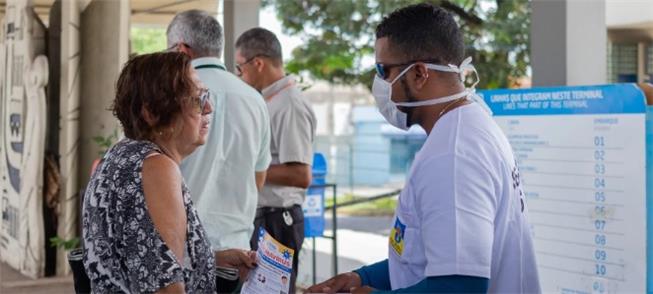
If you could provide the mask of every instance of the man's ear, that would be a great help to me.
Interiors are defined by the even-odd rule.
[[[253,61],[255,67],[259,73],[263,72],[264,68],[267,66],[266,62],[262,59],[258,57],[255,57]]]
[[[184,53],[193,59],[195,58],[194,53],[190,47],[184,43],[178,43],[177,46],[178,51]]]
[[[428,80],[429,76],[429,71],[425,64],[421,63],[417,63],[413,68],[414,68],[414,81],[415,85],[418,90],[424,87],[424,86]]]

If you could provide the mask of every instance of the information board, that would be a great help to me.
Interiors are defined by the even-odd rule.
[[[480,93],[493,112],[496,121],[506,134],[513,148],[521,173],[528,206],[528,217],[531,224],[543,292],[570,293],[603,293],[646,292],[647,275],[646,150],[645,137],[646,102],[642,92],[633,84],[597,86],[485,91]]]

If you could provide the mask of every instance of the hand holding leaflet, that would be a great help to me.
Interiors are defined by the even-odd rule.
[[[268,293],[272,293],[287,294],[290,287],[289,283],[292,270],[292,263],[295,252],[294,250],[280,243],[271,236],[262,228],[259,230],[259,245],[256,253],[258,266],[254,269],[250,271],[248,276],[243,285],[241,293],[249,294]]]

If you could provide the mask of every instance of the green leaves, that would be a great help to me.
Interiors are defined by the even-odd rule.
[[[73,238],[69,240],[67,240],[63,239],[58,236],[56,236],[49,239],[50,241],[50,246],[52,247],[56,247],[63,248],[65,251],[69,251],[78,247],[80,240],[78,237]]]
[[[353,84],[357,83],[357,77],[359,73],[356,69],[357,62],[362,56],[363,50],[356,51],[344,43],[336,41],[331,41],[320,39],[311,39],[304,45],[293,50],[293,59],[287,63],[286,67],[289,72],[298,74],[307,70],[312,77],[322,80],[337,84]]]
[[[114,129],[113,133],[112,133],[105,137],[103,136],[96,136],[91,139],[100,147],[100,151],[98,153],[100,157],[103,157],[107,150],[118,140],[119,136],[118,129]]]
[[[166,32],[165,28],[143,28],[133,27],[130,32],[131,36],[132,53],[135,53],[139,55],[144,54],[158,52],[166,49]]]
[[[275,8],[286,33],[302,37],[306,43],[294,50],[292,60],[287,63],[287,71],[297,74],[304,73],[315,79],[327,81],[334,84],[362,84],[370,86],[373,77],[372,70],[373,50],[375,30],[382,17],[399,8],[412,4],[425,2],[422,0],[267,0],[263,3]],[[468,55],[472,56],[481,78],[478,88],[507,88],[512,80],[526,75],[529,65],[529,55],[530,5],[528,0],[450,0],[432,0],[428,2],[440,5],[454,14],[464,34]]]

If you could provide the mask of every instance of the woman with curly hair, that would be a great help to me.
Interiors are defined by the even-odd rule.
[[[84,265],[94,293],[181,293],[211,293],[216,291],[215,265],[244,268],[254,266],[250,253],[239,250],[227,250],[213,253],[206,237],[179,169],[180,162],[206,141],[212,109],[208,90],[204,89],[190,63],[190,58],[182,53],[156,53],[134,57],[126,64],[117,83],[117,92],[112,111],[121,123],[126,137],[110,148],[91,177],[84,199],[83,216]]]

